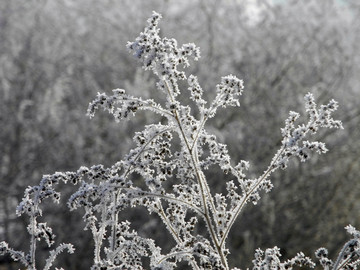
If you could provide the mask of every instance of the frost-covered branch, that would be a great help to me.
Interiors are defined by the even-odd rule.
[[[0,243],[0,254],[9,254],[15,260],[19,260],[29,269],[36,269],[36,243],[43,239],[50,247],[54,242],[55,236],[48,224],[38,222],[37,218],[42,216],[41,202],[49,198],[59,204],[60,192],[55,189],[59,182],[74,184],[77,190],[66,200],[70,211],[83,210],[84,229],[92,233],[94,241],[94,255],[92,269],[174,269],[180,261],[185,261],[192,269],[229,269],[228,259],[229,251],[226,247],[226,241],[237,219],[247,203],[257,204],[263,191],[268,192],[272,189],[271,174],[279,169],[286,169],[291,158],[298,158],[303,162],[309,160],[311,152],[321,154],[328,151],[324,143],[312,140],[311,136],[322,128],[342,128],[341,121],[333,119],[332,114],[337,108],[337,102],[332,100],[326,105],[317,106],[311,92],[305,96],[305,110],[308,116],[307,122],[295,126],[301,114],[291,111],[281,131],[282,143],[266,170],[258,177],[247,177],[246,173],[250,166],[249,162],[242,160],[235,165],[229,154],[227,145],[219,142],[215,136],[206,130],[207,120],[216,116],[217,110],[231,106],[238,107],[244,90],[244,82],[233,75],[224,76],[216,87],[216,96],[209,104],[203,97],[203,91],[196,76],[186,74],[186,69],[190,64],[190,59],[199,60],[200,49],[191,43],[178,46],[176,39],[161,38],[158,24],[162,16],[154,11],[143,32],[133,41],[126,45],[146,70],[152,71],[157,79],[156,88],[162,92],[163,99],[158,102],[129,95],[122,89],[113,89],[113,95],[100,94],[89,104],[88,115],[93,118],[100,107],[112,114],[117,122],[128,118],[139,110],[145,110],[162,115],[162,123],[147,125],[133,137],[135,145],[124,158],[107,168],[102,165],[83,166],[74,172],[58,172],[43,177],[39,185],[27,188],[22,201],[17,208],[18,215],[27,214],[30,220],[28,230],[31,236],[29,254],[11,249],[5,241]],[[146,238],[133,230],[130,222],[123,219],[122,211],[136,207],[142,207],[159,216],[174,241],[174,246],[164,255],[154,239]],[[324,269],[355,269],[359,263],[359,232],[350,226],[346,228],[353,237],[342,249],[335,263],[327,258],[327,251],[322,248],[315,253]],[[260,249],[255,251],[254,269],[291,269],[295,266],[304,266],[314,267],[314,263],[301,252],[291,259],[281,263],[279,247]],[[209,167],[217,167],[223,173],[233,176],[232,180],[225,182],[225,194],[213,192],[209,185]],[[70,254],[75,250],[71,244],[62,244],[50,252],[44,269],[50,269],[57,255],[67,249]],[[189,106],[181,103],[177,97],[185,95],[182,88],[185,84],[190,92],[189,99],[199,111],[199,118],[193,115]],[[198,224],[205,224],[206,232],[197,231]],[[148,265],[142,265],[148,260]]]

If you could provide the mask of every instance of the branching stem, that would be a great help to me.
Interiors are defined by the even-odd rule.
[[[221,259],[223,266],[228,270],[228,266],[225,254],[223,253],[222,248],[217,237],[210,217],[210,213],[208,207],[208,201],[213,202],[212,196],[205,180],[201,175],[204,175],[200,171],[198,163],[197,151],[192,151],[197,147],[193,148],[192,147],[196,146],[196,142],[194,140],[193,146],[190,146],[188,139],[183,129],[177,110],[175,108],[174,113],[174,117],[179,127],[182,139],[184,142],[191,157],[191,159],[195,172],[198,183],[200,187],[202,202],[205,214],[204,218],[208,228],[214,245]],[[167,80],[164,80],[169,97],[172,102],[175,101],[171,93]],[[212,202],[211,206],[215,209]]]
[[[268,168],[263,174],[250,188],[243,197],[241,201],[234,211],[236,213],[232,216],[228,226],[227,226],[223,236],[220,241],[220,245],[223,246],[225,245],[225,242],[232,227],[238,216],[241,212],[247,201],[255,190],[257,190],[259,186],[271,173],[274,170],[273,166],[278,160],[281,155],[285,149],[285,148],[284,144],[280,150],[279,150],[275,159],[273,159],[273,160]]]

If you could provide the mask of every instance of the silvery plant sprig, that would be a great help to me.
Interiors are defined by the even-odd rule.
[[[222,77],[216,88],[216,95],[213,101],[208,103],[203,97],[203,91],[195,75],[187,76],[184,70],[190,65],[190,59],[196,60],[200,59],[200,49],[191,43],[179,46],[175,39],[161,38],[158,24],[162,16],[154,11],[144,30],[134,41],[128,43],[127,47],[139,61],[144,69],[151,71],[157,78],[156,88],[163,93],[164,99],[161,104],[153,100],[132,96],[122,89],[114,89],[112,95],[99,93],[88,109],[88,115],[93,118],[96,111],[101,108],[113,115],[117,122],[134,116],[138,110],[147,110],[160,115],[165,120],[160,123],[148,125],[134,136],[135,147],[122,159],[109,168],[100,165],[79,168],[76,172],[58,172],[43,177],[39,185],[27,188],[23,199],[16,210],[18,215],[26,214],[30,219],[28,231],[31,237],[29,253],[12,250],[5,241],[0,243],[0,254],[9,254],[15,260],[21,261],[27,269],[36,269],[36,247],[38,241],[43,240],[51,247],[56,237],[47,225],[38,221],[42,216],[41,203],[48,198],[59,203],[60,192],[55,189],[58,182],[71,183],[79,188],[69,197],[67,204],[70,210],[84,209],[85,230],[91,230],[94,241],[94,255],[92,269],[175,269],[179,261],[186,261],[191,269],[230,269],[228,263],[229,251],[226,247],[226,241],[236,220],[247,203],[257,204],[263,191],[268,192],[273,188],[270,178],[271,174],[278,169],[286,169],[290,159],[295,158],[305,161],[314,153],[322,154],[327,151],[325,144],[308,138],[322,128],[342,128],[341,121],[332,119],[332,113],[339,107],[334,99],[325,105],[317,106],[312,93],[306,94],[304,101],[308,122],[298,124],[300,114],[291,111],[281,131],[282,143],[266,170],[258,177],[247,178],[246,174],[250,163],[242,160],[236,164],[230,158],[227,147],[205,129],[207,120],[215,116],[218,109],[230,106],[240,107],[239,99],[244,89],[243,81],[232,75]],[[165,255],[152,239],[143,237],[133,230],[130,222],[122,218],[122,210],[134,207],[145,207],[149,212],[159,216],[176,244]],[[359,231],[348,225],[347,230],[353,238],[346,243],[335,262],[329,259],[325,248],[320,248],[315,253],[323,269],[355,269],[359,263]],[[313,261],[300,252],[292,259],[281,261],[280,249],[275,247],[264,250],[256,249],[253,269],[291,269],[295,266],[315,267]],[[217,166],[224,174],[231,175],[232,180],[222,183],[226,188],[225,194],[211,192],[207,179],[207,170],[212,166]],[[62,244],[51,251],[44,269],[49,269],[59,253],[63,251],[74,252],[72,244]],[[188,105],[184,105],[177,99],[180,95],[189,97],[200,112],[195,117]],[[202,236],[196,229],[200,222],[206,226],[207,233]],[[143,265],[144,261],[149,261],[148,265]],[[139,186],[139,175],[142,182]],[[185,84],[187,89],[182,89]]]

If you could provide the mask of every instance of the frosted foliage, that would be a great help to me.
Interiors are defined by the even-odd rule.
[[[216,97],[209,103],[202,98],[203,91],[196,76],[186,75],[185,70],[190,64],[190,59],[199,60],[201,50],[192,43],[178,46],[176,39],[161,38],[158,24],[162,16],[154,12],[143,32],[133,41],[126,45],[145,70],[152,71],[157,78],[156,88],[163,93],[164,99],[158,102],[129,95],[122,89],[114,89],[112,95],[101,93],[89,104],[88,115],[93,118],[97,110],[101,108],[113,115],[117,122],[135,115],[138,110],[147,110],[162,116],[162,123],[147,125],[133,136],[134,148],[119,161],[107,168],[102,165],[84,166],[73,172],[57,172],[51,175],[44,175],[38,186],[27,187],[23,198],[16,210],[17,214],[29,216],[28,232],[31,238],[29,252],[15,251],[5,242],[0,242],[0,254],[9,254],[15,261],[21,261],[27,269],[36,269],[36,244],[43,239],[51,249],[56,239],[52,229],[44,222],[39,221],[43,214],[41,204],[48,199],[59,204],[61,193],[56,188],[60,182],[73,185],[78,189],[66,200],[70,211],[83,210],[84,229],[92,232],[94,243],[94,255],[92,269],[175,269],[179,262],[185,262],[192,269],[230,269],[228,262],[229,251],[225,245],[235,221],[248,203],[257,204],[263,192],[268,192],[272,190],[271,174],[279,169],[286,169],[291,159],[296,158],[304,162],[314,154],[321,154],[328,151],[324,143],[311,140],[311,136],[315,134],[322,128],[342,128],[341,121],[332,119],[332,114],[337,108],[337,102],[332,100],[326,105],[317,105],[312,94],[307,94],[304,99],[307,122],[298,123],[301,114],[291,111],[281,131],[282,139],[280,147],[265,171],[258,177],[248,177],[249,162],[244,160],[237,162],[232,161],[226,145],[218,141],[215,135],[209,133],[205,128],[207,120],[215,116],[219,107],[240,106],[239,99],[244,89],[243,81],[232,75],[222,77],[216,88]],[[173,240],[174,246],[165,253],[156,244],[156,239],[147,238],[137,233],[130,222],[122,219],[122,210],[136,207],[143,207],[160,218]],[[320,248],[315,253],[323,269],[355,269],[359,263],[359,232],[349,224],[346,228],[352,238],[344,246],[335,262],[329,259],[325,248]],[[280,248],[275,247],[255,250],[254,269],[289,269],[300,266],[314,267],[315,263],[301,252],[291,259],[281,262]],[[216,193],[211,191],[207,181],[207,170],[213,166],[217,167],[232,180],[220,184],[224,186],[224,193]],[[61,244],[51,250],[44,269],[49,269],[60,252],[67,251],[72,254],[75,248],[70,244]],[[188,96],[198,109],[199,114],[193,115],[189,106],[183,104],[176,98],[180,95]],[[199,224],[205,224],[208,233],[202,235],[196,229]],[[187,83],[186,90],[180,89]]]

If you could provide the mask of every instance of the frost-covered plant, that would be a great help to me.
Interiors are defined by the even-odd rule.
[[[31,237],[29,254],[9,248],[6,242],[0,242],[0,254],[9,253],[14,260],[19,260],[29,269],[36,269],[35,260],[37,242],[44,239],[49,247],[53,245],[55,236],[47,225],[38,221],[42,216],[40,205],[43,200],[50,198],[59,203],[60,193],[54,189],[59,182],[71,183],[80,187],[70,197],[67,204],[70,210],[84,209],[85,229],[91,231],[94,241],[94,256],[92,269],[144,269],[144,257],[149,258],[151,269],[174,269],[181,260],[194,269],[229,269],[228,260],[229,251],[226,247],[226,241],[236,220],[247,203],[257,203],[263,190],[268,193],[273,187],[269,176],[276,170],[286,168],[290,159],[296,157],[303,161],[309,160],[311,152],[326,153],[325,143],[307,140],[321,128],[342,128],[341,121],[333,119],[331,114],[337,109],[337,102],[332,100],[326,105],[317,106],[312,94],[305,95],[305,106],[308,117],[307,123],[295,125],[300,115],[291,111],[281,131],[282,143],[267,169],[257,178],[247,178],[246,173],[250,163],[241,159],[236,165],[230,158],[226,145],[218,142],[216,137],[205,130],[206,121],[215,116],[219,107],[240,106],[239,99],[243,91],[243,81],[232,75],[223,77],[216,87],[216,97],[209,104],[202,97],[203,91],[196,76],[185,74],[184,69],[189,66],[189,58],[199,59],[201,50],[192,43],[178,46],[176,39],[160,38],[158,24],[161,16],[154,12],[145,29],[134,42],[129,42],[127,46],[140,61],[144,69],[152,71],[157,78],[156,86],[166,99],[162,104],[150,99],[145,100],[129,95],[122,89],[114,89],[112,95],[100,94],[89,105],[88,114],[91,118],[100,107],[113,115],[116,121],[130,118],[139,110],[148,110],[162,116],[165,120],[161,123],[148,125],[134,136],[135,147],[124,158],[107,169],[102,165],[82,167],[75,172],[57,172],[52,175],[44,175],[39,185],[27,188],[23,199],[17,208],[17,215],[27,214],[30,220],[28,230]],[[145,238],[132,229],[129,221],[122,219],[122,210],[132,207],[145,207],[151,213],[158,215],[175,241],[174,247],[164,254],[153,239]],[[327,258],[327,250],[323,248],[317,250],[316,255],[324,269],[355,269],[359,263],[359,231],[348,225],[347,230],[353,237],[342,249],[335,263]],[[294,258],[281,262],[279,248],[275,247],[264,250],[257,249],[253,261],[254,269],[291,269],[294,265],[314,267],[314,263],[302,253],[298,253]],[[226,194],[212,192],[207,180],[206,171],[214,164],[233,179],[225,183]],[[63,244],[51,251],[43,269],[49,269],[59,253],[67,249],[71,253],[75,250],[71,244]],[[189,106],[181,104],[178,99],[179,95],[188,95],[198,110],[198,117],[193,115]],[[207,233],[202,235],[195,230],[199,220],[206,225]],[[144,183],[139,186],[133,181],[140,176]],[[181,89],[187,83],[187,93]]]

